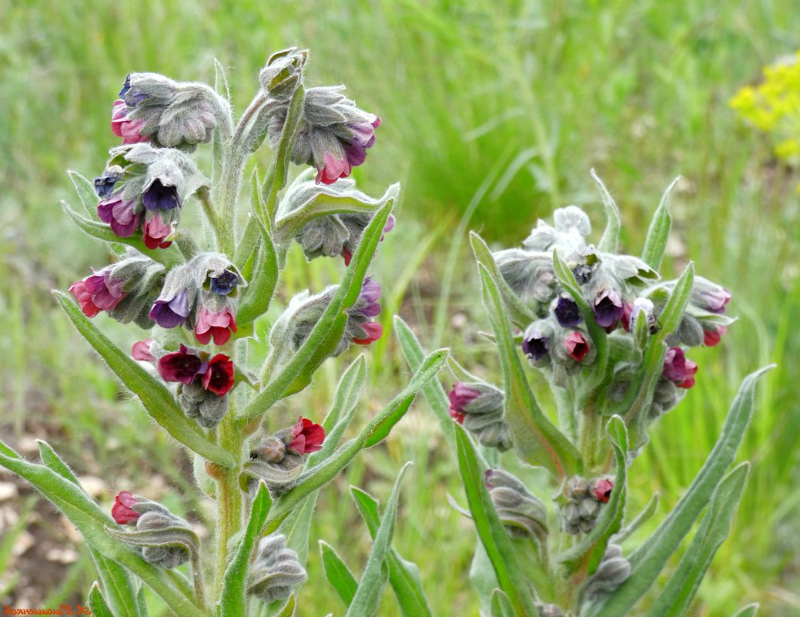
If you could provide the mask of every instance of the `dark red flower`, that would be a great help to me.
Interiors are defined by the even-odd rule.
[[[293,439],[289,444],[290,449],[300,454],[306,454],[318,451],[322,448],[322,444],[325,437],[325,429],[320,425],[315,423],[310,420],[300,417],[297,422],[292,428]]]
[[[565,348],[570,357],[580,363],[590,350],[590,346],[583,335],[579,331],[574,331],[569,334],[565,340]]]
[[[140,501],[128,491],[122,491],[116,496],[114,505],[111,510],[112,516],[116,523],[121,525],[135,523],[141,515],[132,508]]]
[[[234,386],[234,378],[235,372],[233,363],[227,355],[223,354],[218,354],[208,361],[206,371],[202,377],[202,384],[204,389],[223,397]]]
[[[607,478],[603,478],[594,483],[592,490],[596,499],[602,503],[608,503],[614,486],[612,481]]]
[[[710,347],[717,345],[720,341],[722,336],[727,332],[727,327],[720,325],[708,330],[704,330],[704,345]]]
[[[187,385],[192,383],[202,371],[203,367],[203,363],[199,356],[181,344],[179,351],[165,355],[158,362],[158,371],[164,380],[170,382],[177,382]]]

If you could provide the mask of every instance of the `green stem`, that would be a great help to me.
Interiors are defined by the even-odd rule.
[[[580,441],[579,448],[584,462],[586,473],[592,473],[598,463],[598,449],[597,447],[602,430],[602,418],[596,411],[593,406],[586,406],[582,413],[580,432]]]
[[[192,551],[192,568],[195,596],[195,597],[199,605],[205,609],[208,608],[206,603],[205,594],[205,590],[202,567],[200,557],[199,550]]]

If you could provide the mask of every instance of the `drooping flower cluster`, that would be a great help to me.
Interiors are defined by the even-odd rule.
[[[511,431],[504,419],[504,395],[502,390],[484,382],[456,382],[449,394],[449,412],[452,417],[475,435],[482,444],[488,447],[495,447],[502,451],[508,450],[512,444]]]
[[[561,509],[562,525],[565,532],[571,535],[582,533],[588,533],[594,526],[603,504],[608,503],[614,487],[611,479],[604,477],[596,478],[589,480],[580,476],[573,476],[567,480],[564,490],[565,503]]]

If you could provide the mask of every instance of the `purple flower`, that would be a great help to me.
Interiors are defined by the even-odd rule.
[[[463,383],[459,382],[453,385],[453,389],[448,393],[449,403],[449,410],[450,416],[454,418],[459,424],[463,423],[466,414],[465,407],[480,396],[480,392]]]
[[[664,363],[662,375],[664,378],[674,382],[677,387],[688,389],[695,385],[695,380],[694,376],[698,369],[697,364],[685,357],[684,351],[679,347],[670,347],[666,353]]]
[[[691,302],[699,308],[708,312],[720,314],[725,313],[727,305],[731,299],[731,294],[727,289],[716,284],[702,277],[696,277],[694,286],[692,292]]]
[[[531,329],[526,335],[522,343],[522,350],[531,360],[538,361],[547,356],[550,348],[550,339],[537,329]]]
[[[156,211],[171,210],[181,206],[178,190],[175,186],[165,186],[160,180],[156,179],[144,193],[142,199],[145,208],[150,211]]]
[[[123,289],[123,280],[112,278],[109,269],[103,269],[80,281],[73,283],[69,289],[78,302],[83,313],[88,317],[95,317],[101,310],[112,311],[126,295]]]
[[[381,294],[381,284],[368,276],[364,282],[358,299],[359,303],[363,303],[363,306],[359,306],[356,310],[367,317],[373,318],[380,314],[381,306],[378,302]]]
[[[102,199],[104,199],[110,195],[120,178],[119,168],[116,170],[107,170],[100,176],[95,178],[93,182],[96,194]]]
[[[226,270],[216,277],[210,277],[210,289],[212,293],[219,295],[228,295],[233,291],[238,283],[239,279],[238,275],[234,272],[230,270]]]
[[[131,86],[130,74],[128,74],[122,88],[119,93],[119,97],[130,107],[136,107],[143,101],[148,98],[146,94]]]
[[[170,299],[166,300],[158,299],[153,305],[149,314],[150,319],[154,321],[160,326],[166,328],[172,328],[183,324],[188,316],[190,311],[188,290],[183,290]]]
[[[112,230],[118,237],[127,238],[133,235],[139,223],[141,218],[140,214],[135,213],[135,201],[123,201],[120,190],[109,198],[102,201],[98,204],[97,212],[101,221],[110,224]]]
[[[612,289],[604,289],[597,293],[594,303],[594,310],[595,320],[598,325],[604,328],[613,330],[623,317],[625,311],[622,300],[618,292]]]
[[[583,319],[578,304],[571,298],[564,296],[558,298],[554,313],[559,324],[563,327],[574,327],[582,322]]]

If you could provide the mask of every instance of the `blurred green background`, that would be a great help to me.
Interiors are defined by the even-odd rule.
[[[392,309],[407,317],[428,347],[452,344],[457,359],[491,377],[499,368],[475,333],[489,326],[477,301],[475,271],[461,230],[478,228],[491,243],[518,244],[538,218],[569,202],[585,206],[599,227],[601,208],[588,171],[594,167],[617,199],[623,214],[625,248],[637,254],[660,193],[677,174],[684,176],[672,201],[675,224],[664,274],[674,275],[690,256],[701,274],[728,286],[735,295],[730,312],[740,318],[719,348],[691,352],[700,367],[697,387],[655,429],[650,447],[632,468],[632,513],[659,491],[662,515],[678,499],[711,448],[742,376],[771,360],[779,364],[759,389],[759,410],[742,451],[755,466],[732,536],[720,550],[692,615],[730,615],[743,603],[759,601],[766,616],[800,615],[800,489],[798,392],[800,340],[794,326],[800,318],[798,174],[774,161],[767,141],[739,122],[726,103],[739,87],[758,79],[761,66],[800,47],[800,14],[795,0],[555,1],[338,0],[73,2],[0,0],[0,313],[5,321],[0,332],[0,434],[29,454],[32,438],[47,437],[84,477],[95,478],[98,497],[107,502],[122,488],[165,499],[203,520],[208,511],[192,492],[190,464],[149,424],[55,307],[48,290],[64,287],[107,259],[101,247],[68,223],[57,202],[74,198],[66,168],[91,176],[103,169],[107,148],[116,144],[108,125],[112,102],[128,71],[157,71],[181,80],[213,80],[213,57],[228,69],[235,109],[241,111],[258,88],[257,73],[271,52],[294,43],[312,50],[308,78],[313,85],[345,83],[358,105],[383,117],[377,144],[355,175],[364,188],[376,193],[398,178],[404,187],[398,226],[383,244],[375,275],[384,282],[387,335]],[[363,457],[321,497],[312,537],[309,583],[300,594],[300,615],[342,614],[341,606],[321,575],[315,541],[324,537],[358,571],[370,544],[357,514],[343,494],[352,482],[386,499],[396,469],[407,459],[416,463],[404,493],[396,546],[419,565],[436,615],[477,615],[477,599],[469,589],[468,570],[475,539],[470,525],[447,506],[446,493],[461,497],[455,461],[442,442],[433,415],[419,402],[386,445]],[[33,502],[21,485],[16,496],[0,503],[0,560],[0,602],[45,606],[81,599],[93,579],[87,553],[52,553],[77,542],[47,505]],[[367,351],[372,378],[360,414],[366,419],[400,388],[408,373],[389,335]],[[313,291],[341,275],[341,264],[304,262],[295,251],[284,297],[309,286]],[[311,417],[322,417],[347,357],[325,365],[312,392],[299,399]],[[120,343],[130,344],[137,334],[99,316]],[[387,592],[381,614],[398,614]]]

